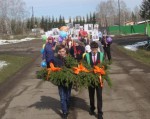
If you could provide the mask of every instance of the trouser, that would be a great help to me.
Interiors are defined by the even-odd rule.
[[[70,106],[70,102],[71,90],[72,86],[70,85],[69,87],[61,86],[63,85],[59,86],[58,87],[60,97],[61,107],[63,113],[66,114],[68,113],[68,107]]]
[[[106,46],[108,47],[104,47],[104,51],[105,57],[106,59],[106,54],[109,61],[111,60],[111,55],[110,46]]]
[[[95,98],[94,100],[95,95],[95,91],[96,89],[97,97],[97,103],[98,115],[98,119],[103,119],[103,118],[102,114],[103,116],[102,108],[102,87],[98,86],[96,87],[90,87],[88,88],[90,101],[90,110],[93,111],[95,110]]]

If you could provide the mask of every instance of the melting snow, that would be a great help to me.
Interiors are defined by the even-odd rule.
[[[0,59],[0,70],[5,66],[7,66],[9,64],[5,61],[1,61]]]
[[[15,43],[17,43],[25,41],[29,41],[34,39],[36,38],[24,38],[26,39],[16,40],[4,40],[0,39],[0,45],[10,44]]]
[[[137,51],[139,46],[143,46],[148,43],[146,42],[148,41],[144,41],[142,42],[138,42],[132,45],[127,45],[123,47],[125,48],[133,51]]]

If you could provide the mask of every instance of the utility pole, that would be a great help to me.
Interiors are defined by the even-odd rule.
[[[120,33],[120,0],[118,0],[118,4],[119,16],[119,35]]]
[[[148,6],[146,6],[145,11],[144,17],[145,21],[145,36],[147,33],[147,29],[146,31],[147,26],[146,19],[147,7]],[[144,4],[146,5],[146,4],[146,0],[144,0]]]
[[[32,16],[31,20],[32,18],[32,23],[34,29],[34,24],[35,26],[34,21],[34,10],[32,5]]]

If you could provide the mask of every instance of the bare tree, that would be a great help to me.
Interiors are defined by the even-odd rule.
[[[134,9],[134,11],[133,11],[136,17],[136,22],[143,20],[142,19],[140,15],[140,10],[138,6],[137,5]]]
[[[97,19],[101,20],[99,21],[101,24],[101,26],[106,27],[110,25],[114,24],[115,19],[114,21],[114,19],[116,15],[115,2],[114,0],[110,0],[106,1],[101,1],[99,5],[97,7],[97,15],[98,13]]]
[[[106,27],[112,25],[125,25],[123,24],[127,21],[130,21],[131,19],[131,10],[127,8],[126,3],[122,0],[120,0],[119,4],[120,6],[120,19],[119,16],[119,11],[118,4],[117,0],[109,0],[105,1],[101,1],[98,5],[96,10],[97,12],[97,19],[99,19],[99,21],[101,25],[101,26],[105,26]]]
[[[25,2],[22,0],[0,0],[0,24],[1,32],[4,34],[13,34],[19,32],[17,33],[22,32],[23,32],[24,26],[24,21],[26,14]]]

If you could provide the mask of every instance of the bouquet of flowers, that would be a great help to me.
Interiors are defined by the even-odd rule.
[[[85,61],[84,60],[79,63],[72,57],[71,56],[67,56],[65,59],[65,65],[62,67],[55,67],[53,63],[50,63],[50,68],[45,68],[38,72],[37,77],[40,78],[41,78],[46,81],[49,81],[56,85],[61,85],[68,86],[71,84],[78,86],[80,88],[84,87],[86,88],[90,86],[99,86],[103,87],[103,83],[105,79],[110,87],[112,86],[112,85],[111,81],[108,75],[107,66],[107,65],[105,62],[101,63],[99,63],[93,67],[92,67]]]

